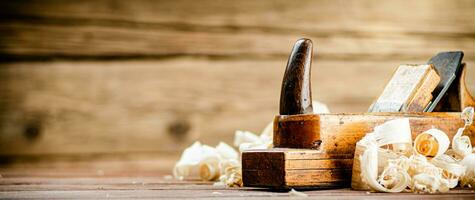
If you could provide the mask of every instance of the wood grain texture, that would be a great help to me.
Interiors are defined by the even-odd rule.
[[[296,39],[306,37],[314,41],[314,46],[319,52],[313,62],[313,98],[328,104],[332,112],[364,112],[383,89],[395,67],[407,63],[424,63],[437,52],[447,50],[464,50],[467,64],[467,84],[472,91],[475,87],[475,70],[472,66],[475,59],[475,47],[474,2],[462,0],[413,1],[314,1],[304,0],[297,3],[282,0],[270,1],[202,1],[198,3],[192,0],[156,1],[139,0],[132,3],[114,0],[80,1],[45,0],[41,1],[0,1],[0,58],[9,62],[0,62],[0,155],[37,155],[38,160],[47,155],[70,155],[139,152],[163,152],[177,154],[195,139],[214,146],[220,141],[231,142],[234,130],[241,129],[259,132],[278,112],[279,89],[288,53]]]
[[[290,195],[286,192],[280,191],[274,191],[256,188],[227,188],[213,186],[211,182],[195,181],[181,181],[165,178],[171,173],[168,165],[169,157],[163,155],[161,160],[151,157],[138,157],[134,156],[134,160],[117,160],[110,158],[93,161],[81,162],[74,164],[63,162],[61,164],[53,162],[42,162],[42,165],[18,164],[6,166],[0,164],[0,199],[24,199],[28,198],[41,199],[131,199],[235,199],[289,199]],[[367,193],[363,191],[355,191],[348,189],[335,189],[304,191],[310,198],[327,199],[454,199],[474,199],[475,191],[467,189],[461,189],[457,188],[446,194],[420,195],[409,193],[390,194],[384,193]]]
[[[40,63],[21,63],[9,65],[3,65],[0,69],[2,77],[0,80],[1,143],[0,147],[3,154],[31,154],[121,152],[154,151],[177,152],[195,140],[202,140],[211,145],[223,140],[230,143],[236,129],[250,129],[257,132],[269,122],[277,110],[279,85],[277,79],[281,79],[281,72],[277,62],[262,62],[262,70],[275,71],[269,76],[261,76],[262,71],[251,70],[256,65],[261,65],[260,62],[216,62],[212,64],[205,60],[171,60],[162,62],[83,62],[63,62],[46,64]],[[256,85],[262,85],[262,92],[254,90]],[[35,129],[38,134],[30,134],[28,129]],[[253,113],[260,108],[263,112]]]
[[[166,180],[159,176],[145,177],[118,177],[104,178],[100,177],[86,178],[5,178],[0,184],[0,197],[10,199],[23,199],[27,198],[42,199],[139,199],[216,199],[283,199],[296,198],[291,196],[286,192],[275,192],[267,190],[252,188],[225,188],[212,186],[212,183],[207,183],[192,181],[183,182]],[[422,199],[473,199],[475,195],[473,191],[457,189],[453,190],[446,194],[424,195],[419,195],[408,193],[395,194],[373,193],[367,193],[364,191],[355,191],[348,189],[331,189],[327,190],[302,191],[311,198],[326,199]]]
[[[434,71],[429,71],[426,77],[423,82],[420,86],[415,92],[412,100],[409,104],[408,108],[407,108],[406,112],[417,112],[415,111],[423,112],[424,110],[430,102],[433,97],[432,92],[437,85],[441,78],[437,75],[437,71],[433,70]]]
[[[386,85],[382,93],[371,106],[368,112],[423,112],[432,99],[432,93],[438,85],[440,81],[440,78],[433,65],[423,64],[425,65],[400,65],[396,70],[390,80]]]
[[[323,153],[317,150],[281,148],[275,148],[271,149],[249,150],[242,153],[242,173],[244,186],[251,187],[259,187],[279,189],[292,188],[327,188],[344,187],[350,185],[350,181],[352,165],[352,154],[333,154]]]
[[[419,134],[429,129],[434,128],[440,129],[446,133],[450,139],[455,135],[458,129],[464,126],[464,122],[461,118],[459,113],[455,112],[451,113],[433,112],[435,113],[372,113],[328,114],[287,115],[287,116],[282,115],[276,116],[274,123],[274,147],[291,148],[318,149],[323,153],[336,154],[354,154],[356,142],[360,140],[366,134],[373,131],[375,126],[380,125],[389,120],[395,119],[408,118],[411,126],[412,137],[414,138]],[[471,138],[471,142],[475,144],[475,132],[471,132],[475,126],[472,124],[466,133]]]
[[[249,130],[258,133],[269,123],[278,112],[278,103],[280,88],[286,58],[274,61],[264,60],[213,61],[189,58],[158,61],[85,61],[27,62],[2,64],[0,68],[0,144],[1,153],[6,155],[33,154],[47,154],[119,152],[141,152],[158,151],[179,153],[181,149],[197,140],[213,145],[222,140],[231,144],[235,129]],[[334,61],[320,61],[315,63],[312,81],[314,85],[313,89],[314,99],[327,103],[332,112],[365,112],[372,101],[381,91],[398,62],[377,61],[371,62],[352,62],[350,68],[346,62]],[[472,87],[475,69],[467,67],[467,83]],[[377,78],[368,78],[366,74],[382,74]],[[352,88],[365,88],[358,91]]]
[[[137,1],[132,4],[128,2],[107,0],[78,2],[48,0],[50,1],[3,1],[0,10],[1,19],[0,27],[2,31],[0,52],[11,57],[24,56],[109,57],[125,56],[136,57],[191,55],[214,56],[288,57],[288,47],[298,38],[304,37],[314,40],[322,58],[353,59],[389,59],[404,60],[416,58],[426,60],[436,52],[449,49],[459,49],[464,51],[468,59],[473,59],[475,54],[475,27],[470,19],[474,18],[474,2],[463,0],[454,1],[447,0],[429,1],[380,1],[363,0],[350,2],[342,1],[302,1],[297,4],[283,0],[271,1],[256,1],[248,0],[235,2],[215,1],[205,1],[198,3],[191,0],[167,1]]]
[[[282,115],[308,114],[313,113],[311,86],[311,68],[313,53],[313,45],[311,40],[305,39],[298,39],[295,43],[289,57],[283,78],[281,92],[279,114]]]

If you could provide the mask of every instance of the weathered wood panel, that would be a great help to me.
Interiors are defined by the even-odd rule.
[[[282,0],[272,1],[196,1],[188,0],[166,1],[63,1],[48,0],[44,1],[0,1],[0,59],[14,61],[0,64],[0,155],[21,155],[144,152],[178,152],[196,138],[211,145],[223,140],[230,143],[235,129],[245,129],[258,132],[276,115],[283,70],[293,42],[300,37],[308,37],[314,41],[317,51],[313,67],[313,98],[327,103],[334,112],[364,112],[382,90],[396,67],[404,63],[424,63],[438,51],[463,49],[468,67],[467,79],[470,87],[475,89],[475,69],[472,69],[475,58],[475,2],[462,0],[410,1],[301,1],[297,3]],[[61,57],[62,61],[48,60]],[[44,60],[48,62],[24,62]]]
[[[287,46],[300,37],[307,37],[314,40],[321,58],[346,59],[427,59],[437,51],[455,49],[464,50],[472,60],[475,56],[475,26],[472,20],[475,16],[475,1],[428,0],[415,2],[411,1],[300,1],[296,3],[283,0],[275,1],[204,1],[180,0],[178,1],[137,1],[131,2],[117,1],[5,1],[0,8],[0,53],[7,57],[65,56],[70,57],[86,56],[93,57],[153,57],[186,55],[256,57],[285,57],[288,52]]]
[[[0,154],[85,153],[141,151],[155,151],[176,152],[196,139],[212,144],[222,140],[231,143],[235,129],[241,129],[259,132],[277,114],[281,80],[285,64],[285,59],[275,61],[259,60],[213,61],[198,59],[172,59],[164,61],[130,61],[78,62],[72,61],[44,62],[28,62],[3,64],[0,68]],[[366,62],[354,62],[318,61],[314,64],[313,77],[313,98],[327,103],[333,112],[364,112],[380,92],[390,77],[397,63],[384,61]],[[469,69],[468,78],[474,80],[475,76],[475,68]]]

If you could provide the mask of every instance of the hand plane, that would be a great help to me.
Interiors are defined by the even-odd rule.
[[[346,187],[350,186],[352,165],[356,142],[360,140],[365,134],[371,132],[374,127],[392,119],[409,118],[413,137],[422,132],[434,127],[446,132],[450,139],[464,123],[460,116],[460,111],[466,106],[474,106],[475,102],[467,91],[464,79],[465,75],[465,64],[455,65],[458,69],[454,71],[452,81],[446,81],[439,86],[443,87],[436,90],[433,86],[432,98],[428,98],[428,102],[422,110],[432,109],[436,112],[413,112],[409,110],[402,112],[335,113],[325,114],[317,114],[312,112],[311,75],[311,67],[313,52],[313,43],[307,39],[300,39],[295,43],[287,64],[282,83],[279,115],[275,115],[273,130],[273,149],[246,150],[242,153],[242,172],[244,186],[279,189],[300,188],[327,188]],[[436,61],[427,63],[433,68],[441,70],[453,62],[460,62],[461,58],[448,60],[442,58],[442,62]],[[466,133],[471,137],[471,142],[475,144],[475,128],[471,125]],[[439,81],[446,80],[444,75],[438,72]],[[450,109],[446,110],[446,105],[450,105]],[[447,86],[446,92],[441,90]],[[439,111],[452,111],[450,112],[437,112]]]

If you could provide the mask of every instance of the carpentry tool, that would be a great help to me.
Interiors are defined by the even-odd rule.
[[[457,83],[453,83],[456,78],[460,76],[462,65],[463,52],[459,51],[453,52],[442,52],[431,58],[427,64],[421,65],[400,65],[380,96],[371,106],[368,112],[416,112],[449,111],[461,111],[460,100],[457,90]],[[449,88],[452,88],[451,93],[448,92]]]
[[[312,42],[307,39],[300,39],[295,44],[289,58],[283,79],[280,102],[280,114],[274,117],[274,131],[273,140],[274,148],[244,151],[242,155],[242,171],[244,186],[261,187],[280,189],[297,188],[315,188],[344,187],[350,185],[355,144],[366,134],[372,131],[374,127],[392,119],[409,118],[413,137],[422,132],[431,128],[437,128],[447,133],[451,139],[458,129],[463,126],[464,122],[460,117],[460,112],[384,112],[362,113],[318,114],[312,113],[312,100],[310,78],[312,55]],[[474,106],[475,102],[467,91],[464,80],[465,70],[462,64],[461,74],[455,78],[448,90],[449,95],[441,98],[439,102],[450,101],[445,98],[452,98],[452,86],[457,99],[459,107]],[[470,126],[465,134],[470,136],[471,142],[475,144],[475,126]],[[440,96],[439,92],[434,97]]]

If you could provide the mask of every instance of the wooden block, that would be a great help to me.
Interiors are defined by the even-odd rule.
[[[317,187],[321,188],[349,186],[348,180],[351,175],[352,160],[353,154],[331,154],[323,153],[317,150],[282,148],[275,148],[266,150],[251,150],[243,152],[242,158],[243,170],[243,180],[245,186],[256,187],[266,187],[279,189],[294,188],[300,188]]]
[[[373,104],[368,112],[423,112],[432,99],[432,93],[439,83],[440,82],[440,78],[432,64],[425,64],[423,65],[402,65],[398,67],[393,76],[378,99]]]

